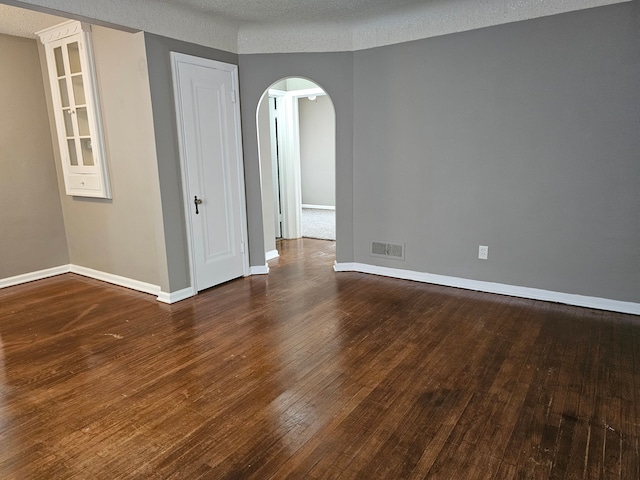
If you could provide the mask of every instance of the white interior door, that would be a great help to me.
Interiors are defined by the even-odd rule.
[[[196,292],[248,274],[248,260],[245,252],[246,236],[246,216],[242,162],[239,104],[236,97],[237,81],[237,66],[172,52],[172,60],[177,119],[180,141],[187,227],[190,247],[192,277]]]
[[[279,187],[281,214],[282,237],[286,239],[302,238],[301,225],[301,190],[300,167],[299,126],[298,99],[287,92],[278,102],[278,111],[277,115],[278,123],[278,136],[277,140],[278,146],[278,157]]]

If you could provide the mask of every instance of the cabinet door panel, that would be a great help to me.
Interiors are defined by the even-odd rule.
[[[86,101],[85,90],[82,75],[76,75],[72,77],[73,94],[74,98],[74,102],[76,106],[85,105]]]
[[[80,143],[81,143],[82,159],[84,166],[94,166],[94,161],[92,148],[92,144],[90,139],[82,139]]]
[[[71,111],[70,109],[67,109],[63,110],[63,115],[65,127],[65,132],[67,137],[71,137],[74,136],[74,132],[72,116]]]
[[[37,32],[45,48],[51,87],[60,154],[67,195],[111,198],[105,146],[103,135],[97,84],[91,41],[91,26],[85,23],[74,21],[69,21]]]
[[[78,107],[76,110],[76,116],[78,124],[79,136],[90,136],[90,131],[87,111],[86,107]]]
[[[78,166],[78,158],[76,148],[76,143],[74,139],[68,139],[67,141],[69,158],[69,162],[71,166]]]
[[[71,74],[81,73],[82,71],[81,63],[80,59],[79,46],[78,42],[73,42],[67,45],[68,52],[70,71]]]
[[[62,107],[68,107],[70,106],[70,102],[67,85],[67,81],[66,78],[62,78],[58,80],[59,88],[60,99]]]
[[[54,50],[55,63],[56,67],[57,76],[60,77],[65,75],[65,69],[63,55],[62,51],[62,47],[55,47]]]

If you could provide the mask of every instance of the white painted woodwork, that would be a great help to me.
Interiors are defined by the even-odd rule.
[[[91,26],[77,21],[68,21],[56,26],[37,32],[45,48],[58,143],[65,185],[66,195],[106,198],[111,198],[111,194],[95,69],[91,38]]]
[[[276,102],[281,95],[269,95],[269,116],[270,128],[269,134],[271,149],[271,154],[272,166],[271,171],[272,175],[273,207],[273,219],[276,238],[282,238],[281,219],[281,205],[280,198],[278,153],[279,151],[277,130],[278,128],[278,115]]]
[[[640,315],[640,303],[622,301],[618,300],[567,293],[514,285],[462,278],[403,269],[392,268],[355,262],[345,263],[334,262],[334,272],[357,272],[446,286],[476,291],[551,302],[610,311]]]
[[[282,209],[282,236],[286,239],[302,238],[301,219],[301,206],[302,202],[301,193],[300,160],[299,133],[299,119],[297,98],[288,93],[283,97],[284,103],[284,121],[278,131],[283,140],[282,154],[278,157],[280,172],[280,189]]]
[[[281,211],[280,218],[275,218],[276,230],[283,239],[302,238],[301,217],[302,204],[300,162],[300,145],[298,99],[302,97],[327,95],[321,88],[300,89],[288,92],[269,88],[270,105],[272,152],[274,179],[274,208],[277,216],[277,212]],[[277,99],[277,109],[274,108],[273,99]],[[275,134],[276,128],[274,123],[277,118],[277,137]],[[277,143],[277,155],[274,147]]]
[[[196,292],[244,275],[249,275],[246,235],[246,218],[239,104],[236,94],[237,88],[237,66],[177,53],[171,53],[177,118],[181,155],[185,209],[190,249],[192,280]],[[196,214],[195,196],[202,201]]]

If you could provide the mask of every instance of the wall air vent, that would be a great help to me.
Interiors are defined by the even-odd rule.
[[[404,244],[398,244],[379,242],[373,241],[371,244],[370,256],[388,258],[399,260],[404,260]]]

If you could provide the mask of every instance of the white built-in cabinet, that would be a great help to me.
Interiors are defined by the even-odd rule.
[[[106,198],[111,198],[110,186],[106,158],[91,38],[91,25],[76,21],[69,21],[47,29],[37,32],[45,48],[58,141],[66,191],[67,195]]]

